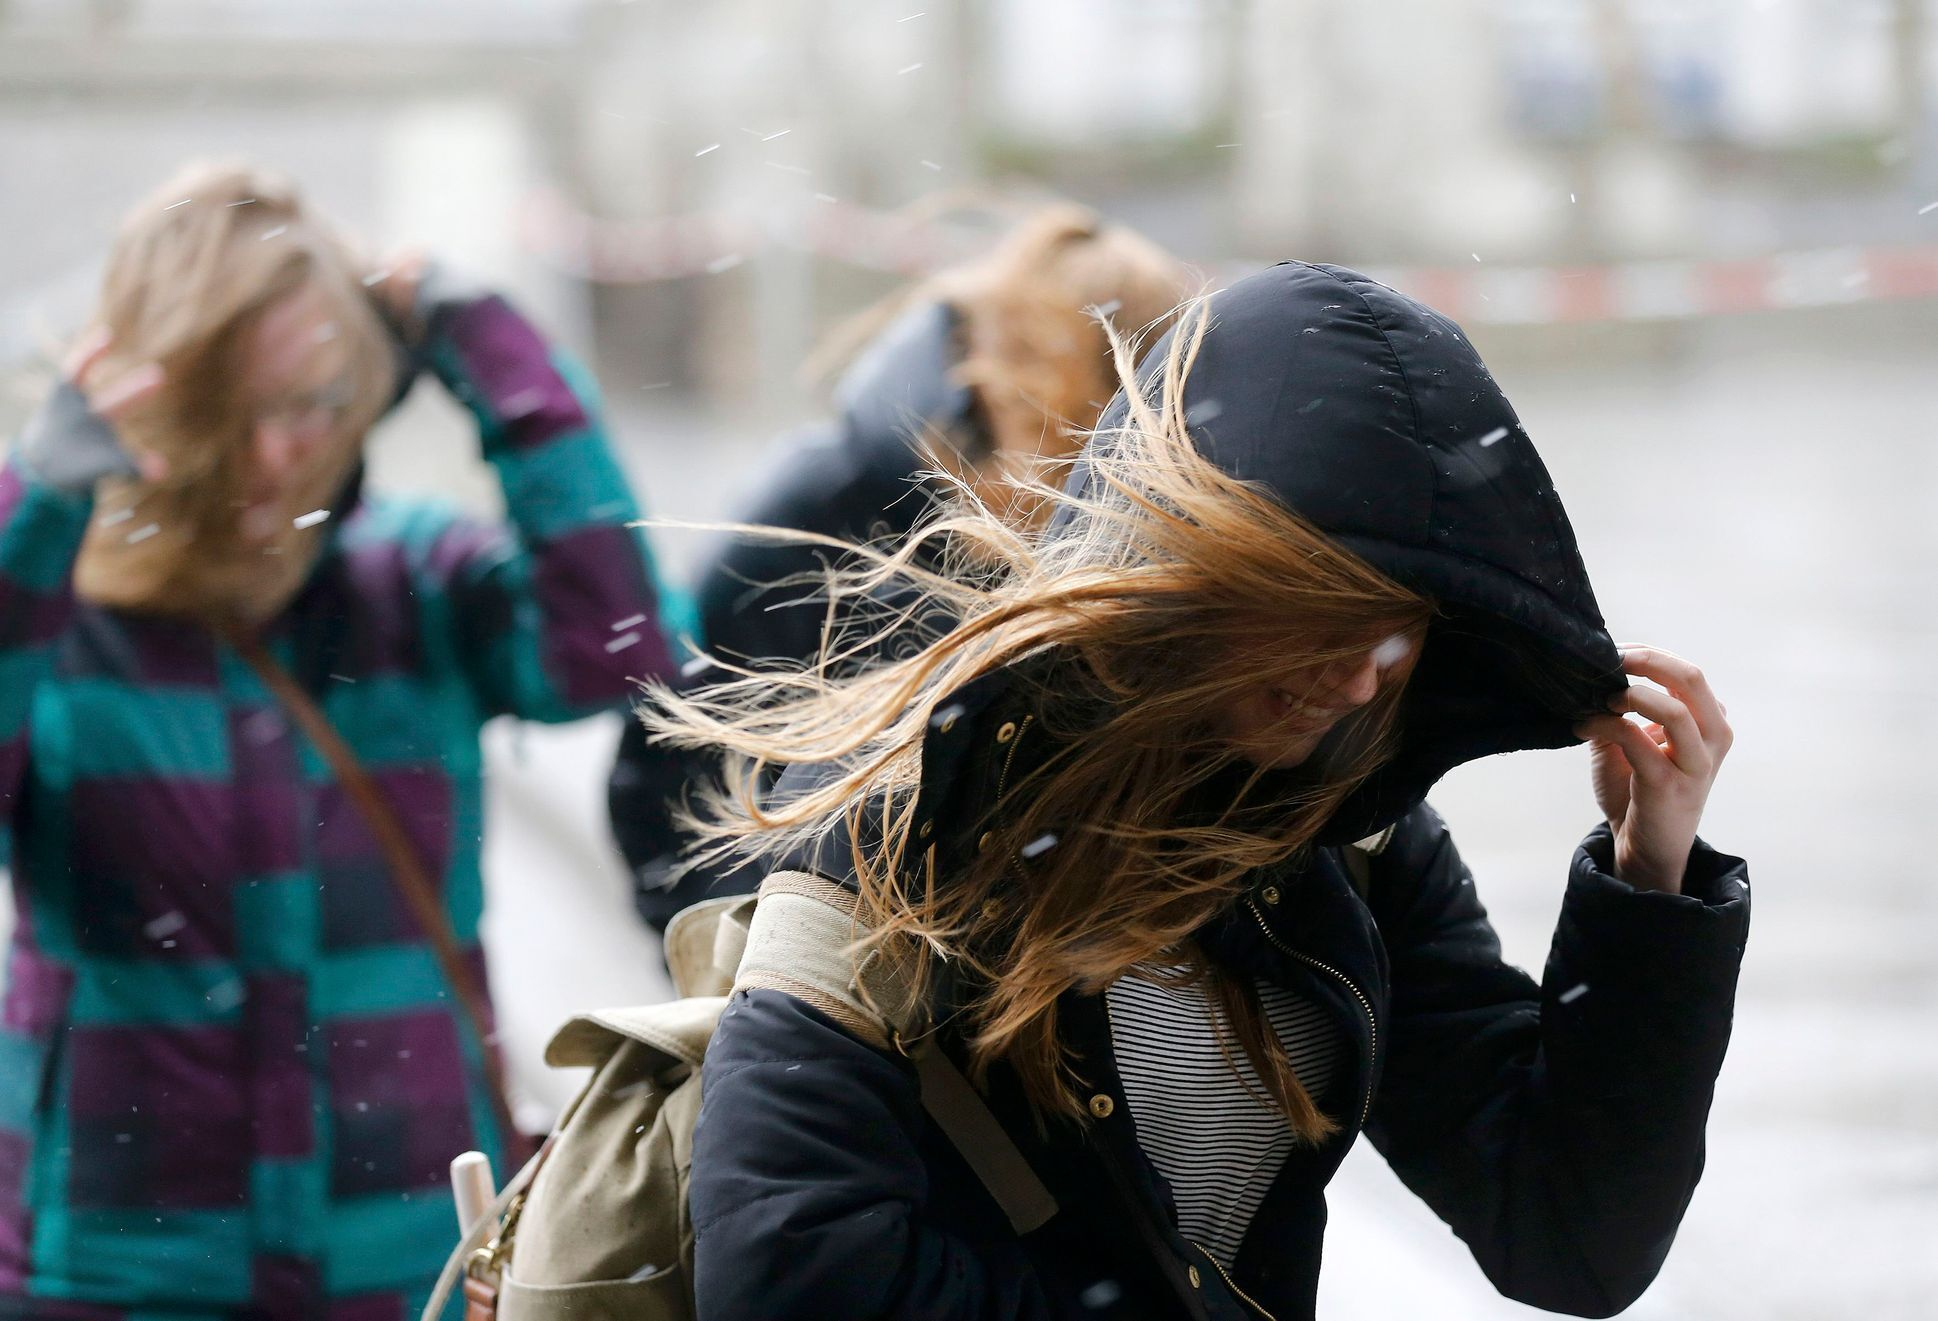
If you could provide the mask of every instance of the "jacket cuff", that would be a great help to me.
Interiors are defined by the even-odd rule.
[[[1711,980],[1734,982],[1748,935],[1750,896],[1746,862],[1697,840],[1691,850],[1679,894],[1641,890],[1619,879],[1614,873],[1612,833],[1604,823],[1589,834],[1575,853],[1556,943],[1557,962],[1567,965],[1568,975],[1592,983],[1593,977],[1617,972],[1623,984],[1634,982],[1637,971],[1647,969],[1647,980],[1669,997]]]
[[[23,471],[42,484],[69,496],[90,497],[96,483],[108,476],[136,477],[137,469],[110,423],[93,411],[85,395],[71,382],[62,380],[28,422],[20,438],[18,451]]]

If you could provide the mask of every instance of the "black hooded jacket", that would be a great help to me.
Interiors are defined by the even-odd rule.
[[[784,440],[776,469],[733,521],[891,547],[907,536],[931,502],[920,477],[927,467],[918,445],[924,437],[955,445],[974,459],[987,444],[974,391],[950,375],[959,358],[959,313],[946,303],[922,302],[907,309],[856,357],[835,391],[836,419]],[[815,587],[837,555],[824,545],[734,536],[722,541],[700,571],[697,588],[702,638],[708,652],[738,664],[807,663],[820,651],[827,603]],[[608,810],[616,840],[636,878],[638,908],[651,925],[662,928],[679,909],[707,896],[751,890],[759,876],[730,869],[695,869],[671,886],[662,883],[682,842],[672,822],[671,805],[693,778],[713,770],[706,759],[649,744],[642,725],[628,720],[608,785]],[[683,677],[683,684],[705,684],[705,671]]]
[[[1005,1068],[991,1072],[988,1103],[1060,1203],[1047,1225],[1020,1237],[925,1114],[908,1061],[869,1048],[796,999],[767,990],[735,995],[708,1052],[690,1188],[701,1321],[807,1318],[1311,1317],[1330,1177],[1360,1131],[1458,1235],[1503,1294],[1550,1310],[1604,1317],[1627,1307],[1658,1271],[1701,1171],[1705,1120],[1728,1035],[1749,907],[1744,863],[1697,844],[1678,895],[1637,891],[1614,877],[1608,828],[1592,830],[1567,868],[1565,900],[1542,982],[1506,964],[1468,873],[1423,793],[1446,768],[1488,753],[1571,743],[1570,727],[1624,683],[1558,500],[1515,416],[1458,328],[1433,312],[1349,270],[1289,263],[1243,281],[1212,299],[1214,319],[1187,386],[1198,446],[1226,470],[1257,482],[1389,574],[1430,594],[1438,605],[1405,699],[1402,751],[1336,818],[1326,847],[1255,877],[1237,902],[1197,934],[1201,950],[1231,972],[1284,985],[1326,1008],[1352,1059],[1319,1102],[1341,1131],[1295,1152],[1272,1182],[1229,1272],[1178,1233],[1166,1183],[1143,1153],[1115,1066],[1102,998],[1067,994],[1058,1010],[1098,1118],[1038,1123]],[[945,883],[973,849],[1008,767],[1041,758],[1038,686],[1001,671],[958,691],[925,741],[914,823]],[[1338,845],[1385,831],[1362,884]],[[850,880],[838,838],[796,862]]]

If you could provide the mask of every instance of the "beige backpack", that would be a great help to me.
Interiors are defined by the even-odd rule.
[[[679,1000],[596,1012],[572,1019],[548,1043],[546,1061],[556,1067],[592,1067],[593,1073],[540,1150],[460,1240],[422,1316],[435,1321],[461,1281],[468,1321],[691,1321],[693,1317],[693,1227],[687,1208],[693,1129],[700,1107],[700,1064],[731,990],[773,988],[802,999],[877,1048],[902,1050],[915,1063],[925,1109],[982,1180],[1020,1234],[1039,1227],[1055,1213],[1056,1203],[974,1089],[942,1051],[926,1046],[923,1014],[904,988],[851,956],[858,935],[853,893],[806,872],[770,875],[756,896],[727,896],[686,909],[667,926],[665,950]]]

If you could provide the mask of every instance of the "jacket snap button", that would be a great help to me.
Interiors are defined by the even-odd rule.
[[[933,832],[933,821],[923,821],[918,830],[918,837],[923,840],[929,839]]]
[[[997,730],[996,739],[999,744],[1006,744],[1014,738],[1017,731],[1016,723],[1007,721]]]
[[[993,840],[994,836],[993,832],[985,832],[978,838],[977,845],[978,852],[982,852],[986,851]]]
[[[1187,1267],[1187,1276],[1191,1286],[1195,1289],[1201,1287],[1201,1276],[1199,1271],[1195,1264]]]
[[[1101,1120],[1109,1118],[1114,1111],[1114,1099],[1107,1094],[1099,1093],[1091,1097],[1088,1104],[1090,1111],[1094,1117]]]
[[[958,722],[958,716],[951,714],[944,718],[939,728],[939,732],[945,735],[950,734]]]
[[[981,903],[979,911],[981,916],[986,920],[994,921],[1002,915],[1003,905],[1001,899],[991,898]]]
[[[1260,896],[1264,903],[1270,906],[1275,906],[1280,902],[1281,893],[1278,887],[1273,885],[1267,885],[1260,891]]]

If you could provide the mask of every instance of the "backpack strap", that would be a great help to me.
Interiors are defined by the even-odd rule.
[[[769,876],[760,889],[734,989],[774,989],[804,1001],[876,1049],[900,1051],[914,1063],[924,1108],[1003,1210],[1018,1235],[1038,1229],[1058,1211],[1056,1201],[976,1089],[925,1031],[917,1031],[924,1009],[905,982],[872,954],[857,967],[853,949],[865,932],[856,915],[855,893],[806,871],[780,871]]]

